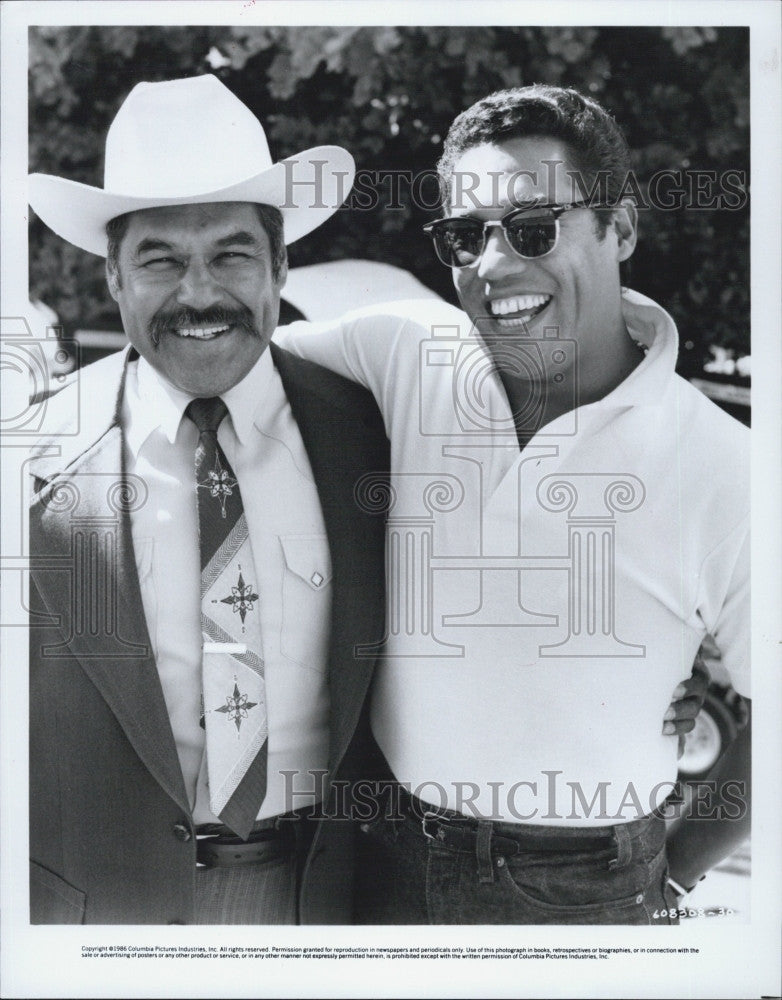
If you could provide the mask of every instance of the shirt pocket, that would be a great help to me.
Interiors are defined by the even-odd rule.
[[[309,669],[325,672],[327,660],[332,592],[331,582],[332,570],[327,536],[322,535],[280,535],[285,565],[283,573],[281,651],[284,656]]]

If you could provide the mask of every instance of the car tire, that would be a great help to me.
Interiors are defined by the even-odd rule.
[[[685,745],[684,752],[678,763],[679,778],[688,781],[704,778],[711,770],[725,749],[738,733],[738,727],[734,714],[725,703],[723,695],[713,688],[708,691],[701,711],[695,720],[695,728],[685,736]]]

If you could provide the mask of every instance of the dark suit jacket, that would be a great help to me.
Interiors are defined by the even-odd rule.
[[[29,465],[34,480],[30,519],[31,586],[30,779],[31,919],[33,923],[189,923],[193,920],[196,841],[176,749],[144,619],[130,527],[130,510],[144,499],[144,483],[124,474],[121,410],[126,354],[105,359],[80,373],[81,414],[73,386],[50,399],[46,425],[58,427]],[[388,470],[388,444],[374,400],[358,386],[272,346],[273,355],[312,465],[328,534],[333,566],[333,612],[329,659],[331,705],[330,772],[341,781],[360,775],[369,738],[365,703],[374,662],[354,657],[354,645],[383,638],[384,518],[354,501],[354,485],[365,473]],[[303,923],[351,922],[353,823],[329,819],[320,823],[304,868],[300,905]]]

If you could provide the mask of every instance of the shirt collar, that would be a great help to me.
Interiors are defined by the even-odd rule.
[[[184,411],[193,397],[176,388],[155,370],[142,356],[135,365],[129,366],[125,397],[126,422],[125,431],[125,441],[135,460],[146,441],[154,431],[160,429],[170,443],[174,443]]]
[[[242,445],[247,445],[254,425],[262,430],[264,424],[275,411],[279,401],[278,396],[282,394],[282,387],[273,365],[270,351],[267,346],[253,367],[242,380],[222,395],[229,411],[237,438]]]
[[[174,443],[187,405],[195,397],[178,389],[162,376],[142,356],[137,363],[134,377],[130,371],[126,388],[125,403],[126,416],[125,441],[135,460],[145,442],[153,432],[159,429],[170,443]],[[244,378],[221,396],[228,408],[235,434],[242,445],[247,444],[254,425],[262,427],[267,413],[270,417],[277,409],[278,397],[282,392],[281,381],[277,378],[268,347]]]
[[[646,352],[642,361],[621,383],[597,404],[615,407],[659,404],[674,373],[678,350],[678,333],[672,317],[655,302],[638,292],[628,289],[622,289],[622,310],[629,334]]]

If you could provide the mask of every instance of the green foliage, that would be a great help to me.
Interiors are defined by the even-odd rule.
[[[389,171],[378,183],[378,204],[341,210],[329,223],[290,249],[293,266],[349,256],[381,260],[406,268],[444,296],[454,300],[449,273],[437,263],[419,227],[435,214],[414,204],[408,177],[433,169],[449,124],[461,110],[494,89],[540,81],[574,86],[604,102],[625,129],[642,191],[657,170],[749,172],[748,32],[740,28],[340,27],[41,27],[30,31],[30,168],[100,185],[105,134],[118,106],[135,83],[213,71],[262,118],[276,158],[322,143],[340,143],[354,154],[360,171]],[[697,367],[711,343],[749,352],[749,209],[687,208],[641,211],[641,238],[633,262],[633,286],[661,301],[675,316],[687,345],[682,367]],[[103,324],[114,313],[102,278],[102,261],[65,245],[34,218],[31,224],[31,293],[53,307],[66,324]],[[419,193],[432,201],[433,186],[424,184]]]

